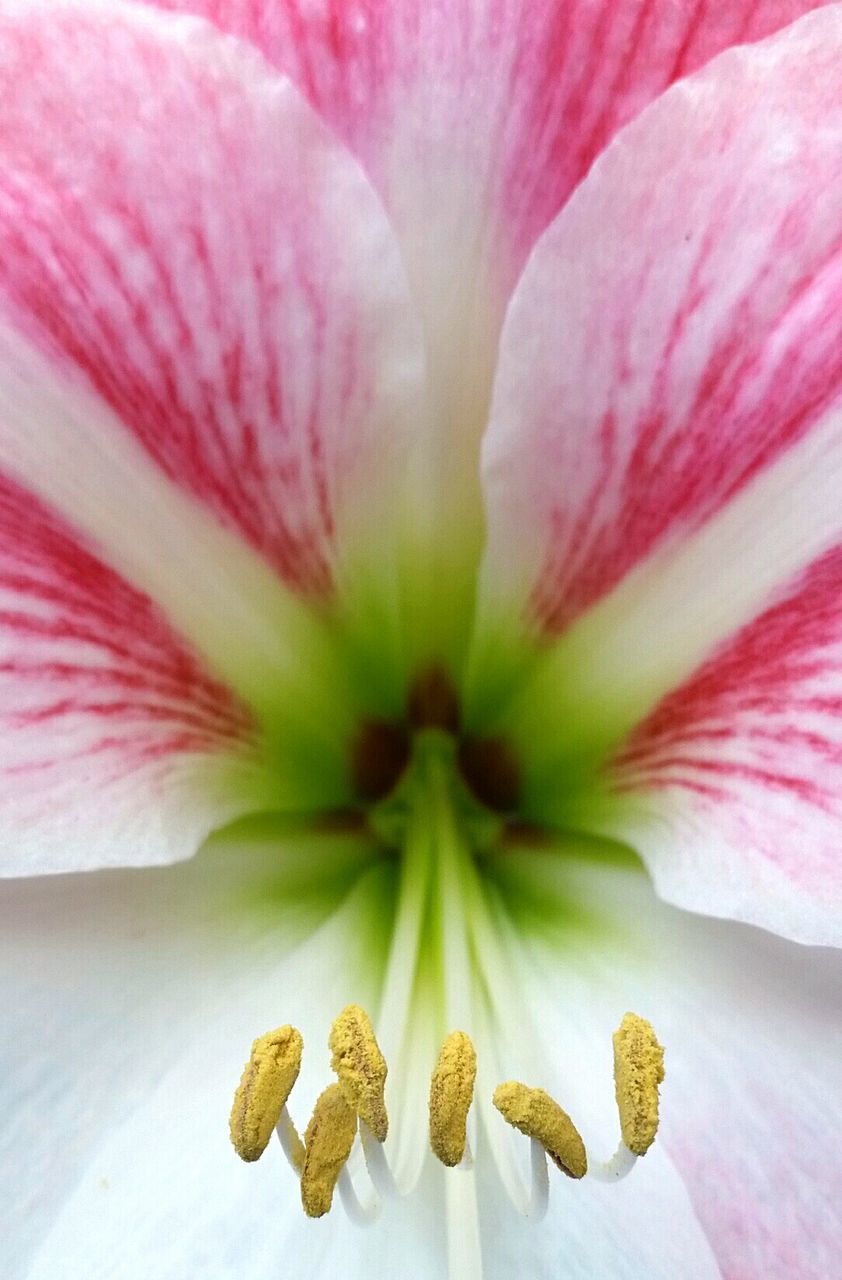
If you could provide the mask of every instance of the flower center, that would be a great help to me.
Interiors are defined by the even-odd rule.
[[[516,809],[519,796],[519,769],[515,754],[503,739],[462,733],[459,694],[443,667],[431,666],[419,675],[410,687],[405,717],[402,721],[374,719],[365,721],[353,741],[351,769],[357,793],[364,803],[375,803],[383,799],[396,788],[412,757],[414,738],[427,730],[437,730],[452,736],[456,744],[454,762],[463,781],[479,802],[494,812],[512,814]]]
[[[337,1079],[320,1094],[302,1140],[285,1107],[298,1072],[303,1044],[295,1029],[286,1025],[256,1041],[230,1116],[232,1141],[245,1160],[257,1159],[275,1129],[301,1185],[302,1204],[307,1215],[321,1218],[331,1207],[335,1188],[353,1220],[363,1223],[376,1217],[383,1199],[412,1192],[430,1151],[444,1165],[447,1234],[450,1280],[480,1280],[482,1269],[474,1161],[492,1160],[518,1210],[535,1219],[546,1210],[549,1184],[547,1158],[568,1177],[621,1178],[651,1143],[656,1126],[662,1053],[649,1024],[628,1014],[615,1038],[615,1074],[622,1138],[617,1155],[605,1164],[591,1163],[574,1122],[537,1079],[506,1081],[500,1067],[500,1036],[515,1031],[526,1077],[532,1072],[527,1015],[513,975],[501,905],[488,870],[516,819],[519,781],[516,757],[502,740],[473,737],[463,731],[458,694],[441,668],[430,668],[412,684],[403,719],[366,721],[353,741],[352,764],[359,803],[386,859],[393,858],[395,883],[390,938],[375,1019],[354,1003],[340,1013],[329,1032],[330,1063]],[[509,1140],[513,1129],[529,1140],[528,1172],[523,1166],[523,1139]]]

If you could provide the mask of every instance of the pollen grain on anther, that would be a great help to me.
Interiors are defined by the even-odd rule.
[[[558,1168],[570,1178],[581,1179],[587,1172],[588,1165],[586,1151],[581,1136],[569,1116],[553,1098],[542,1089],[529,1087],[517,1081],[508,1081],[498,1086],[493,1095],[493,1103],[506,1121],[525,1135],[538,1141]]]
[[[463,1031],[454,1031],[444,1040],[431,1080],[429,1099],[429,1130],[431,1150],[446,1167],[454,1167],[460,1163],[465,1153],[467,1140],[467,1118],[472,1103],[477,1067],[476,1053],[471,1039]]]
[[[357,1129],[357,1114],[349,1105],[338,1082],[327,1087],[318,1098],[304,1137],[305,1152],[301,1176],[301,1201],[307,1217],[319,1218],[331,1209],[334,1190],[352,1149]]]
[[[626,1013],[613,1037],[615,1089],[623,1142],[634,1155],[641,1156],[647,1152],[656,1136],[659,1120],[659,1087],[664,1078],[664,1050],[658,1041],[651,1023],[633,1013]]]
[[[299,1074],[303,1044],[301,1035],[293,1026],[285,1025],[255,1039],[232,1105],[229,1124],[231,1141],[243,1161],[254,1162],[263,1154]]]
[[[332,1054],[331,1067],[337,1074],[339,1086],[346,1101],[381,1143],[386,1140],[388,1129],[388,1117],[385,1104],[384,1093],[388,1067],[379,1047],[370,1018],[359,1005],[349,1004],[336,1018],[330,1030],[329,1044]]]

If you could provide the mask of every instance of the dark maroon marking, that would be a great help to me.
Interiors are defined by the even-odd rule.
[[[516,808],[520,789],[519,767],[511,749],[503,740],[494,738],[469,738],[460,741],[458,752],[458,762],[463,777],[477,798],[489,808],[497,812],[510,812]]]
[[[540,849],[553,847],[556,837],[539,824],[515,817],[507,822],[502,837],[504,847],[532,848]]]
[[[344,808],[327,811],[316,816],[314,823],[314,830],[324,835],[360,835],[366,833],[367,829],[365,816],[356,810]]]
[[[367,802],[375,802],[384,798],[393,790],[409,761],[411,752],[409,735],[405,727],[398,723],[382,720],[369,720],[362,725],[352,746],[351,757],[352,777],[356,791],[360,799]]]
[[[460,716],[458,693],[446,669],[438,664],[432,664],[416,678],[410,690],[407,703],[407,712],[410,723],[414,729],[437,728],[453,733],[458,731]]]

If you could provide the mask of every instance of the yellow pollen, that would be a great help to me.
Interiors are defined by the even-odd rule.
[[[339,1086],[347,1103],[368,1126],[380,1142],[384,1142],[388,1131],[388,1118],[385,1104],[384,1091],[388,1068],[377,1042],[370,1019],[360,1006],[351,1004],[344,1009],[333,1023],[328,1042],[332,1053],[331,1065],[338,1078]]]
[[[664,1051],[648,1021],[632,1013],[626,1013],[617,1032],[613,1035],[615,1089],[623,1142],[630,1151],[639,1156],[644,1155],[653,1142],[658,1128],[659,1112],[659,1086],[664,1078]]]
[[[472,1102],[477,1066],[476,1053],[470,1038],[463,1031],[454,1031],[445,1040],[432,1075],[429,1098],[430,1142],[433,1152],[444,1165],[451,1167],[458,1165],[463,1157],[466,1144],[466,1126],[468,1113]]]
[[[319,1097],[305,1133],[305,1152],[301,1176],[301,1199],[306,1214],[313,1219],[323,1216],[331,1207],[334,1188],[352,1149],[357,1127],[357,1115],[345,1098],[340,1084],[336,1083],[327,1087]]]
[[[249,1162],[257,1160],[263,1153],[299,1074],[302,1051],[302,1037],[294,1027],[286,1025],[257,1038],[253,1043],[250,1058],[244,1069],[233,1103],[229,1121],[231,1141],[240,1157]]]
[[[572,1178],[581,1178],[587,1173],[587,1156],[583,1141],[571,1119],[548,1093],[538,1088],[530,1088],[519,1082],[509,1081],[498,1086],[493,1096],[493,1103],[505,1120],[527,1136],[538,1140],[560,1170]]]

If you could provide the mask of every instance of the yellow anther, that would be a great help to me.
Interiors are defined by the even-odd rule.
[[[473,1096],[477,1065],[475,1049],[469,1037],[463,1031],[454,1031],[445,1040],[432,1075],[429,1100],[430,1138],[431,1148],[440,1161],[450,1168],[460,1163],[464,1154],[466,1143],[466,1123]]]
[[[293,1026],[286,1025],[263,1035],[253,1042],[250,1058],[244,1069],[233,1103],[229,1121],[231,1141],[240,1157],[249,1162],[259,1159],[267,1145],[299,1073],[302,1053],[302,1037]]]
[[[613,1035],[615,1089],[623,1142],[630,1151],[639,1156],[644,1155],[654,1140],[658,1128],[659,1112],[659,1086],[664,1078],[664,1051],[648,1021],[632,1013],[626,1013],[617,1032]]]
[[[334,1188],[351,1151],[357,1128],[357,1115],[345,1099],[339,1083],[328,1086],[319,1097],[305,1133],[305,1152],[301,1177],[301,1198],[305,1212],[310,1218],[322,1217],[331,1207]]]
[[[538,1140],[561,1171],[573,1178],[581,1178],[587,1173],[587,1154],[582,1139],[567,1113],[542,1089],[530,1088],[519,1082],[509,1081],[498,1086],[493,1096],[493,1103],[505,1120],[527,1136]]]
[[[377,1042],[370,1019],[360,1006],[351,1004],[344,1009],[333,1023],[329,1038],[329,1046],[332,1052],[332,1068],[337,1074],[339,1086],[347,1103],[368,1126],[381,1143],[385,1140],[388,1130],[388,1118],[385,1104],[384,1091],[388,1068]]]

